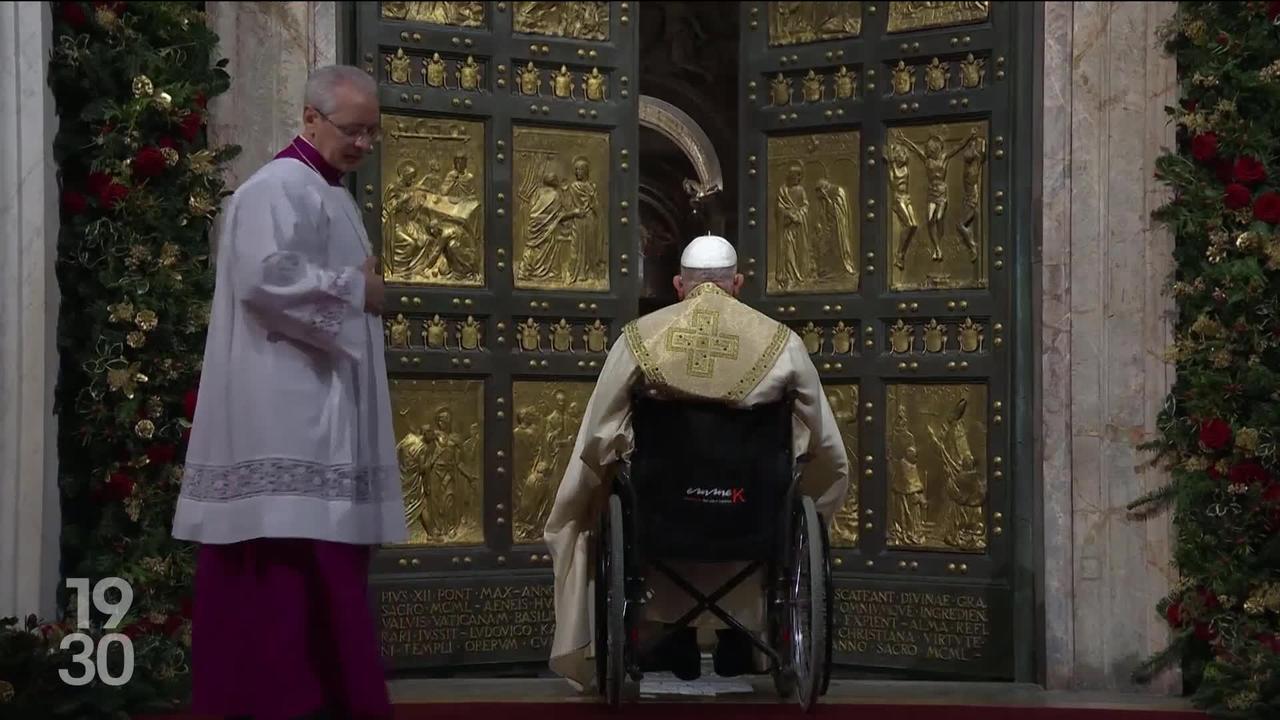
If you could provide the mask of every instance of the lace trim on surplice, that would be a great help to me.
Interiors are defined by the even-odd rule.
[[[384,498],[385,480],[393,477],[397,483],[400,473],[397,467],[359,467],[350,465],[332,466],[299,460],[271,458],[238,463],[228,466],[198,465],[188,464],[185,469],[181,495],[189,499],[211,502],[225,502],[264,496],[286,496],[305,497],[329,501],[347,501],[360,504],[381,502]]]

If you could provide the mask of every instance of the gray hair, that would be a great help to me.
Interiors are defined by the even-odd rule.
[[[325,115],[337,111],[336,90],[341,86],[348,85],[372,97],[377,98],[377,86],[375,80],[367,73],[358,67],[346,65],[333,65],[320,68],[312,72],[307,81],[304,94],[304,102]]]
[[[681,266],[680,276],[686,288],[691,289],[704,283],[711,282],[723,287],[732,287],[736,273],[736,267],[714,268],[689,268]]]

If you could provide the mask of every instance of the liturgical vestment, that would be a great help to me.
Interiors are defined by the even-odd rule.
[[[721,401],[736,407],[749,407],[779,400],[786,392],[794,392],[793,447],[795,458],[805,457],[801,487],[828,522],[844,501],[848,488],[848,459],[838,427],[816,370],[800,338],[784,325],[743,304],[711,282],[694,287],[684,301],[632,321],[610,351],[586,409],[577,441],[544,531],[554,563],[556,625],[550,667],[581,690],[590,684],[593,676],[594,570],[591,562],[595,531],[615,464],[628,458],[633,448],[630,407],[631,389],[639,382],[671,395]],[[691,599],[659,574],[649,573],[649,584],[654,593],[647,607],[647,620],[671,623],[694,605]],[[749,628],[760,630],[765,603],[758,574],[724,598],[719,604]],[[709,593],[742,569],[741,563],[695,566],[672,564],[704,593]],[[704,612],[695,625],[721,628],[720,621]]]
[[[406,540],[380,318],[364,310],[364,265],[371,252],[361,217],[338,172],[301,136],[238,188],[229,203],[216,256],[216,282],[198,399],[173,527],[175,537],[200,543],[195,570],[192,636],[192,711],[202,715],[292,719],[326,708],[345,718],[383,718],[391,715],[375,624],[367,596],[371,546]]]

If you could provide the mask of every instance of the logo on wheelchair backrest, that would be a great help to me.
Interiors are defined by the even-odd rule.
[[[737,504],[745,502],[745,488],[711,488],[689,487],[686,490],[686,501],[714,504]]]

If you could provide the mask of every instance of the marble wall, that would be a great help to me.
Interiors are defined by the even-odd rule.
[[[230,90],[211,103],[210,139],[214,144],[239,144],[243,152],[228,169],[228,186],[231,190],[269,160],[295,136],[301,125],[304,86],[310,70],[338,61],[339,33],[337,17],[344,10],[335,2],[223,2],[206,3],[211,26],[221,39],[220,55],[231,60],[228,69],[233,78]]]
[[[1135,447],[1155,434],[1155,419],[1173,379],[1173,370],[1161,357],[1170,340],[1172,303],[1161,291],[1172,270],[1172,237],[1150,221],[1150,212],[1162,203],[1165,192],[1153,177],[1155,159],[1174,139],[1162,109],[1176,100],[1175,64],[1156,43],[1155,30],[1176,11],[1174,2],[1047,2],[1044,7],[1042,233],[1039,263],[1041,283],[1040,332],[1042,363],[1039,387],[1042,418],[1037,445],[1041,460],[1043,494],[1045,661],[1047,685],[1054,688],[1131,688],[1131,669],[1168,642],[1168,629],[1153,609],[1174,579],[1170,564],[1172,534],[1167,517],[1141,523],[1126,516],[1125,504],[1167,481],[1161,473],[1142,466],[1146,458]],[[1169,673],[1150,688],[1158,692],[1177,692],[1180,678]]]
[[[52,614],[58,577],[58,542],[60,526],[56,454],[57,429],[53,412],[53,392],[57,375],[56,328],[59,297],[54,267],[58,225],[57,191],[51,146],[57,124],[51,92],[44,80],[52,27],[49,3],[0,3],[0,98],[0,617],[31,613]]]

